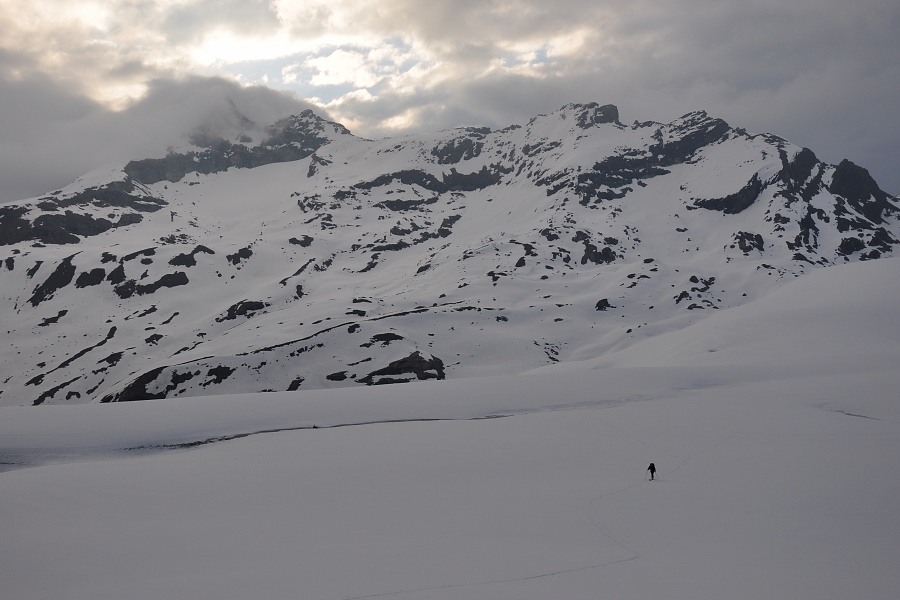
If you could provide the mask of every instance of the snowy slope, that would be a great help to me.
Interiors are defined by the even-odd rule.
[[[795,599],[894,598],[900,585],[898,531],[900,411],[896,365],[900,340],[895,300],[900,292],[900,260],[892,258],[815,270],[758,299],[658,337],[651,350],[633,345],[601,360],[561,363],[524,374],[383,386],[175,399],[126,404],[0,408],[0,459],[9,471],[0,474],[0,523],[0,581],[7,598],[292,598],[539,599],[550,598]],[[660,481],[649,483],[644,470],[651,460],[659,466]]]
[[[882,192],[864,169],[847,162],[833,166],[773,135],[752,135],[698,111],[670,123],[620,124],[615,106],[573,105],[503,130],[463,129],[422,136],[367,141],[308,112],[273,126],[258,146],[214,139],[162,159],[137,160],[92,174],[46,197],[0,208],[0,325],[11,343],[1,350],[0,404],[12,405],[72,403],[338,387],[520,373],[559,363],[600,359],[763,297],[786,282],[823,267],[890,256],[900,237],[897,200]]]

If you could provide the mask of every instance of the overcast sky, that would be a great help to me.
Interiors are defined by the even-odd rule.
[[[573,102],[615,103],[623,121],[667,121],[699,108],[753,132],[770,132],[812,149],[827,163],[848,158],[867,168],[889,193],[900,194],[900,2],[893,0],[449,0],[1,0],[0,13],[0,202],[46,193],[103,164],[159,154],[197,128],[226,128],[234,123],[236,110],[263,125],[309,106],[369,138],[467,125],[507,126]]]

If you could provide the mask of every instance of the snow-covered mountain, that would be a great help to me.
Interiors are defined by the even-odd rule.
[[[573,105],[502,130],[471,128],[373,141],[362,139],[308,111],[272,126],[264,140],[195,138],[192,148],[95,172],[48,196],[0,207],[0,322],[5,333],[0,404],[69,403],[304,389],[520,373],[558,362],[594,361],[629,348],[646,348],[651,338],[685,328],[713,314],[766,297],[781,284],[818,268],[893,255],[900,238],[900,200],[883,192],[864,169],[847,161],[835,166],[821,163],[812,152],[772,135],[754,135],[698,111],[669,123],[621,123],[615,106]]]

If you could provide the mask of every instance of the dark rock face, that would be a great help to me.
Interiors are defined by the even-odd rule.
[[[57,323],[62,317],[69,313],[66,309],[60,311],[56,316],[46,318],[37,326],[42,327]]]
[[[632,191],[632,181],[649,179],[661,175],[669,174],[668,170],[659,165],[659,160],[654,156],[648,157],[639,152],[632,152],[621,155],[611,156],[595,164],[592,171],[578,174],[576,189],[582,199],[581,203],[585,205],[593,201],[613,200],[624,196],[627,192]]]
[[[124,269],[124,265],[120,263],[117,267],[110,272],[105,279],[114,285],[118,285],[122,283],[126,280],[126,277]]]
[[[646,180],[670,173],[669,167],[690,162],[701,149],[720,141],[732,131],[727,123],[719,119],[711,119],[703,111],[682,116],[679,127],[669,139],[664,141],[661,129],[656,132],[657,143],[647,150],[625,150],[621,153],[607,157],[595,164],[592,170],[578,174],[574,188],[580,196],[582,205],[620,199],[633,190],[633,185],[643,185]],[[595,107],[593,114],[597,120],[590,123],[618,123],[618,113],[614,106]],[[548,188],[548,195],[566,186],[565,181],[561,181]],[[646,126],[650,124],[636,124],[635,126]],[[553,183],[545,178],[545,183]]]
[[[43,392],[38,398],[34,400],[33,405],[36,406],[43,404],[47,400],[55,396],[56,393],[64,389],[81,378],[80,376],[79,376],[62,383]]]
[[[358,189],[369,190],[378,187],[389,185],[395,181],[405,185],[415,185],[430,191],[441,193],[446,191],[444,184],[432,175],[419,169],[409,169],[381,175],[370,181],[357,184],[354,187]]]
[[[76,288],[81,288],[98,285],[102,283],[106,276],[105,268],[97,267],[88,272],[84,272],[79,275],[76,281]]]
[[[838,254],[842,256],[848,256],[865,249],[866,245],[860,238],[843,238],[838,249]]]
[[[792,242],[787,242],[786,245],[791,250],[805,249],[810,252],[814,252],[818,247],[818,241],[820,230],[817,223],[825,220],[825,215],[808,204],[805,213],[798,223],[800,230]]]
[[[126,280],[115,288],[116,294],[122,299],[128,298],[136,294],[140,296],[151,294],[164,287],[174,287],[186,285],[190,282],[185,272],[178,271],[178,272],[163,275],[159,280],[149,284],[139,284],[133,280]]]
[[[62,214],[47,214],[37,217],[32,224],[34,235],[44,243],[55,244],[74,244],[79,242],[79,236],[88,237],[102,233],[110,229],[114,226],[112,222],[102,218],[95,218],[67,210]]]
[[[454,164],[480,156],[484,144],[481,140],[485,134],[491,131],[488,129],[471,129],[467,131],[470,137],[464,137],[460,139],[451,140],[442,145],[438,145],[432,148],[431,154],[438,159],[438,164]]]
[[[619,114],[618,109],[615,105],[609,104],[601,106],[597,102],[593,102],[580,106],[577,116],[577,123],[580,128],[586,129],[595,125],[606,124],[619,124]]]
[[[128,163],[125,168],[126,173],[136,182],[151,184],[163,181],[177,182],[190,173],[209,174],[226,170],[230,168],[251,168],[277,162],[285,162],[299,160],[312,154],[315,150],[297,149],[288,145],[272,148],[248,147],[244,145],[222,142],[202,152],[183,154],[174,153],[158,159],[145,159]]]
[[[180,254],[170,259],[169,264],[174,266],[195,267],[197,263],[195,256],[199,253],[214,255],[215,252],[203,245],[198,245],[189,254]]]
[[[293,237],[289,239],[289,243],[303,247],[309,247],[313,241],[313,238],[307,235],[303,235],[300,239]]]
[[[777,178],[785,184],[789,193],[801,193],[804,185],[812,176],[815,170],[820,164],[815,154],[809,148],[803,148],[790,162],[782,152],[782,159],[783,167]],[[810,200],[809,196],[803,199]]]
[[[141,401],[165,398],[184,384],[202,377],[203,370],[178,367],[164,367],[153,369],[137,377],[120,391],[103,397],[100,403]],[[205,379],[197,384],[202,388],[219,384],[231,376],[238,369],[225,365],[218,365],[207,370]]]
[[[393,341],[404,340],[403,336],[390,332],[386,333],[376,334],[371,337],[370,341],[359,345],[362,347],[370,347],[377,343],[381,344],[381,347],[386,347]]]
[[[600,311],[605,311],[612,308],[615,308],[615,306],[612,306],[607,298],[605,298],[598,301],[595,306],[595,310]]]
[[[445,379],[444,363],[438,358],[433,356],[429,359],[425,359],[418,350],[406,357],[392,362],[387,366],[372,372],[356,381],[368,385],[379,385],[391,383],[411,382],[413,374],[418,380],[435,379]]]
[[[477,172],[466,174],[458,173],[455,168],[451,168],[449,174],[445,174],[443,178],[443,182],[446,187],[446,191],[461,191],[466,192],[484,189],[488,187],[499,183],[504,172],[511,172],[511,170],[506,170],[496,165],[492,165],[490,169],[486,166]]]
[[[156,247],[147,248],[133,252],[122,257],[120,261],[122,263],[130,261],[140,257],[151,257],[155,255],[156,251]]]
[[[737,214],[752,206],[754,202],[758,199],[764,187],[763,183],[759,178],[757,174],[754,174],[750,181],[736,193],[721,198],[713,199],[703,199],[694,201],[694,206],[711,210],[717,210],[727,214]]]
[[[237,369],[227,366],[221,365],[210,369],[207,372],[208,380],[201,383],[200,386],[205,387],[212,385],[219,384],[232,375]]]
[[[339,135],[351,135],[344,127],[317,117],[312,111],[307,110],[297,116],[282,120],[271,127],[269,131],[270,137],[259,146],[249,147],[243,144],[235,144],[219,139],[194,140],[206,144],[207,148],[201,152],[172,153],[161,159],[147,159],[129,162],[124,170],[131,179],[137,182],[148,184],[164,181],[177,182],[189,173],[210,174],[233,168],[252,168],[274,163],[296,161],[309,157],[330,141],[328,130]]]
[[[723,139],[732,130],[724,120],[711,118],[703,111],[694,112],[681,117],[682,124],[680,131],[681,135],[675,139],[665,143],[661,141],[656,149],[661,156],[660,165],[664,167],[687,162],[702,148],[713,144]]]
[[[90,188],[68,198],[47,197],[37,205],[44,212],[32,219],[27,218],[28,209],[24,206],[10,205],[0,207],[0,245],[7,245],[27,241],[33,241],[48,244],[76,244],[81,238],[97,235],[113,228],[136,224],[143,220],[140,213],[157,211],[165,205],[164,201],[138,193],[132,182],[127,180],[111,183],[100,187]],[[83,209],[89,206],[100,207],[115,207],[132,211],[121,215],[117,222],[68,209]]]
[[[764,238],[759,234],[741,231],[735,234],[734,238],[737,245],[743,254],[748,254],[752,251],[757,251],[762,252],[765,248]]]
[[[882,217],[887,213],[895,213],[898,209],[889,200],[888,195],[880,189],[867,170],[845,159],[836,168],[828,191],[846,198],[852,208],[863,215],[871,222],[877,224],[883,223]]]
[[[416,185],[426,190],[441,194],[453,191],[467,192],[483,189],[499,183],[503,174],[511,172],[511,168],[504,168],[498,165],[494,165],[490,167],[484,166],[478,171],[471,173],[459,173],[455,168],[451,168],[449,173],[444,173],[441,180],[430,174],[418,169],[400,171],[380,176],[373,180],[357,184],[353,187],[363,190],[367,190],[388,185],[395,181],[407,185]]]
[[[33,307],[37,306],[42,302],[52,297],[54,293],[68,285],[74,277],[77,268],[72,263],[72,259],[77,255],[73,255],[63,259],[54,271],[43,283],[36,287],[33,294],[29,300]]]
[[[105,219],[98,219],[66,210],[63,214],[43,214],[31,221],[22,218],[26,211],[20,207],[8,206],[0,208],[0,244],[12,244],[24,241],[35,241],[47,244],[74,244],[79,242],[79,236],[90,236],[100,234],[117,225]]]
[[[260,301],[254,301],[242,300],[228,308],[225,315],[215,318],[216,322],[222,322],[235,319],[240,316],[251,317],[254,313],[265,309],[270,304]]]
[[[156,380],[166,367],[158,367],[139,376],[127,385],[121,391],[106,396],[101,399],[101,403],[138,401],[165,398],[167,393],[165,389],[154,392],[151,392],[147,387]]]
[[[234,265],[239,265],[242,261],[247,259],[251,257],[253,253],[249,247],[240,248],[236,253],[225,256],[229,262]]]
[[[585,251],[580,264],[586,264],[587,262],[591,262],[595,264],[608,264],[613,262],[617,259],[617,255],[611,248],[607,246],[599,250],[593,245],[585,242]]]
[[[397,212],[406,212],[412,210],[418,210],[428,205],[434,204],[438,201],[437,197],[427,199],[395,200],[386,200],[375,204],[375,206]]]
[[[54,368],[31,379],[26,385],[40,385],[45,377],[53,372],[66,369],[68,366],[93,350],[104,345],[115,337],[117,327],[112,327],[107,334],[105,338],[93,345],[82,349],[74,354]],[[49,398],[54,396],[58,392],[83,377],[80,375],[46,391],[37,398],[32,405],[37,405],[41,404]]]

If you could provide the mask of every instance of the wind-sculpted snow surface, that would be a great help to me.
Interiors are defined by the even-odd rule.
[[[309,112],[276,124],[260,145],[214,139],[162,158],[130,161],[120,168],[92,173],[51,195],[0,208],[0,315],[5,333],[0,404],[47,404],[324,388],[517,373],[552,364],[600,358],[764,296],[783,283],[817,268],[893,255],[900,236],[897,200],[879,189],[866,170],[846,161],[836,166],[821,163],[812,152],[771,135],[754,135],[697,111],[670,123],[621,123],[615,106],[573,105],[502,130],[471,128],[375,141],[361,139]]]

